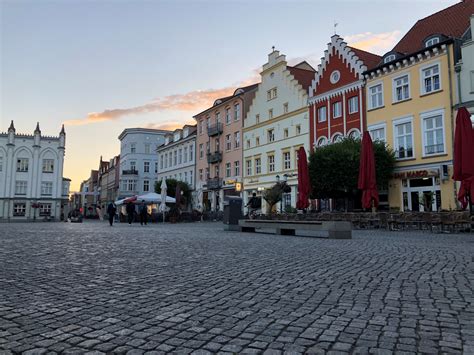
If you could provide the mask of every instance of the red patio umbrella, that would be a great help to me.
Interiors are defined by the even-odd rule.
[[[129,197],[124,200],[125,205],[127,203],[132,203],[136,201],[137,200],[137,196],[135,195],[136,196]]]
[[[454,142],[454,154],[453,171],[454,169],[453,179],[457,181],[461,181],[461,186],[458,195],[458,199],[461,203],[463,209],[467,208],[470,198],[472,204],[472,199],[474,196],[474,132],[470,118],[470,114],[466,108],[462,107],[458,111],[456,119],[456,124]]]
[[[304,147],[300,147],[297,154],[298,154],[298,196],[296,205],[297,209],[304,209],[309,207],[309,195],[311,190],[309,174],[308,164],[306,152]]]
[[[374,201],[374,206],[378,207],[379,197],[376,184],[375,161],[372,139],[369,132],[365,131],[363,135],[360,157],[358,187],[362,192],[362,206],[364,209],[368,209],[372,207],[372,201]]]

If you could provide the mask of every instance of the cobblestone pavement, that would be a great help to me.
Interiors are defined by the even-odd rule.
[[[0,349],[0,353],[126,353],[130,354],[187,353],[262,353],[266,354],[329,353],[474,353],[474,235],[458,235],[364,231],[356,231],[353,240],[335,240],[227,232],[222,232],[222,223],[202,223],[143,227],[120,225],[110,228],[104,223],[90,222],[82,224],[50,223],[26,224],[0,224]]]

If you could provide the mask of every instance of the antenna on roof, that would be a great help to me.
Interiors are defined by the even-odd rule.
[[[337,20],[334,20],[334,35],[336,35],[336,28],[338,25],[339,24],[335,21]]]

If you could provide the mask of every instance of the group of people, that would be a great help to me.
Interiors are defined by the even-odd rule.
[[[143,200],[141,204],[140,203],[138,214],[141,225],[147,225],[148,219],[148,213],[147,206]],[[137,213],[136,211],[135,204],[129,201],[126,206],[127,221],[130,226],[133,222]],[[109,222],[110,226],[113,226],[114,219],[117,211],[115,204],[111,202],[107,208],[107,213],[109,218]]]

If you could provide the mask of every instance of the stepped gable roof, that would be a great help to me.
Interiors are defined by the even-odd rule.
[[[453,38],[461,38],[470,25],[470,17],[474,12],[474,0],[464,0],[456,4],[446,8],[429,16],[417,21],[416,23],[394,47],[393,51],[406,54],[412,53],[424,48],[424,40],[431,35],[438,34]]]
[[[300,68],[303,66],[305,67],[310,65],[306,62],[304,61],[294,66],[287,66],[287,68],[297,81],[302,85],[303,89],[307,91],[310,86],[313,79],[316,71],[314,70],[315,69],[311,70]]]
[[[356,48],[349,46],[348,46],[357,56],[361,60],[362,60],[368,70],[374,68],[379,65],[382,60],[382,57],[378,55],[369,52]]]

